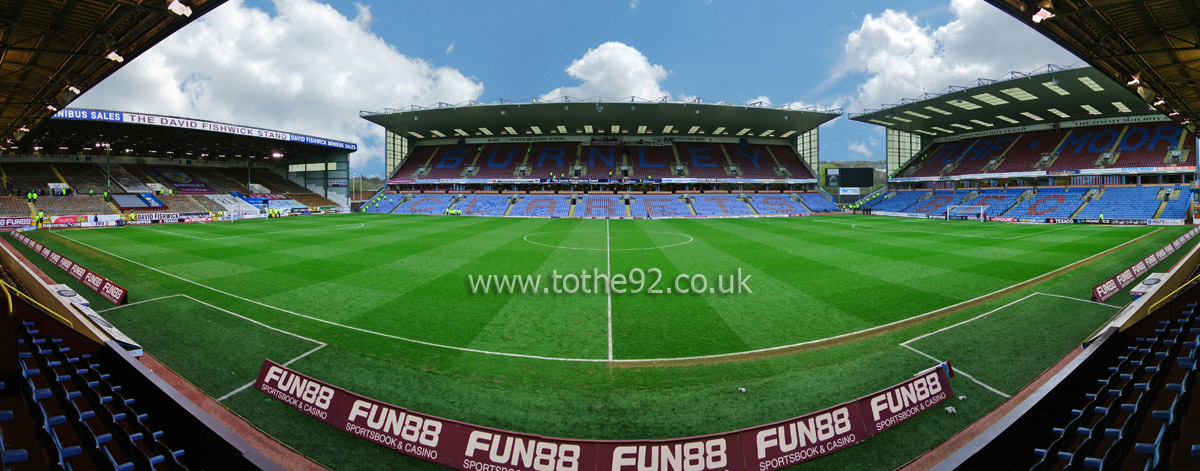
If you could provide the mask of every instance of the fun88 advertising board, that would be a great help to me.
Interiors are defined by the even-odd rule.
[[[924,371],[899,384],[852,401],[776,423],[709,435],[660,440],[625,440],[613,441],[555,438],[495,429],[423,414],[363,396],[320,381],[265,359],[254,388],[332,427],[404,454],[460,470],[489,471],[772,471],[815,459],[863,442],[874,435],[897,426],[953,397],[949,382],[952,372],[947,362]]]

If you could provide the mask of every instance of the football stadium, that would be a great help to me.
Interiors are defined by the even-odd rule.
[[[674,99],[540,98],[362,110],[357,118],[383,137],[384,181],[369,192],[353,177],[352,156],[367,145],[305,133],[140,110],[75,107],[70,102],[164,40],[223,5],[224,0],[3,2],[0,181],[0,287],[5,308],[0,333],[0,470],[306,470],[449,469],[487,471],[918,470],[1200,470],[1198,371],[1200,279],[1197,130],[1200,113],[1200,7],[1186,1],[988,0],[992,15],[1012,17],[1084,62],[985,78],[853,113],[817,106]],[[843,117],[884,138],[886,172],[834,164],[842,158],[821,145],[822,128]]]

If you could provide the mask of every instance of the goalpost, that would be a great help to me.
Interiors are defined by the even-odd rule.
[[[952,205],[946,207],[945,220],[975,220],[983,222],[987,221],[987,205]]]

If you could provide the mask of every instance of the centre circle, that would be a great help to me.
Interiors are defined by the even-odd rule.
[[[530,233],[523,237],[526,242],[546,247],[579,250],[606,251],[624,251],[653,250],[684,245],[695,241],[692,237],[686,234],[673,232],[629,230],[567,230],[563,231],[550,231]],[[628,237],[633,234],[643,234],[649,236],[640,238]]]

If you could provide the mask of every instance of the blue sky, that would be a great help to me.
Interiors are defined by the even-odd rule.
[[[603,93],[611,98],[662,92],[676,98],[699,97],[707,101],[731,100],[744,103],[766,98],[776,105],[794,102],[856,111],[1014,70],[1031,70],[1048,63],[1069,64],[1078,61],[1037,34],[979,0],[855,1],[851,2],[690,0],[485,2],[450,1],[232,0],[147,52],[80,99],[75,105],[181,115],[353,140],[362,144],[352,161],[355,172],[382,173],[382,129],[358,119],[356,111],[467,100],[521,99],[558,94]],[[822,160],[883,159],[882,129],[841,119],[822,127]]]

